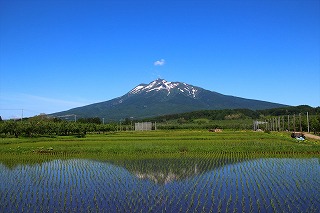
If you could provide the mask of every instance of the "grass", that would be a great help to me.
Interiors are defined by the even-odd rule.
[[[116,132],[105,134],[98,134],[88,135],[84,138],[78,138],[71,136],[61,136],[54,138],[41,137],[37,138],[4,138],[0,139],[0,160],[4,161],[7,159],[37,159],[41,156],[47,158],[75,157],[80,158],[103,158],[107,159],[122,158],[147,158],[178,157],[182,155],[198,156],[213,153],[223,153],[228,155],[239,154],[266,157],[264,156],[299,155],[318,157],[320,154],[320,141],[314,140],[308,140],[300,142],[290,137],[290,133],[284,132],[273,132],[269,134],[261,132],[243,131],[226,131],[218,133],[214,133],[206,131],[175,130],[161,131],[129,132]]]
[[[54,210],[63,211],[107,211],[112,212],[129,210],[135,212],[149,210],[159,212],[166,211],[173,212],[177,211],[230,212],[253,212],[278,210],[284,212],[290,212],[292,208],[304,209],[308,212],[319,212],[316,186],[320,183],[317,175],[319,171],[318,164],[320,156],[320,141],[314,140],[298,141],[290,137],[290,132],[274,132],[268,133],[247,131],[226,131],[219,133],[204,131],[189,131],[185,130],[169,131],[162,131],[120,132],[89,135],[85,138],[78,138],[71,136],[51,138],[47,137],[29,138],[0,138],[0,167],[3,180],[0,185],[2,191],[0,212],[17,211],[32,211],[49,212]],[[77,158],[90,158],[95,160],[83,160]],[[301,158],[303,159],[279,159],[283,158]],[[23,166],[17,164],[33,164]]]

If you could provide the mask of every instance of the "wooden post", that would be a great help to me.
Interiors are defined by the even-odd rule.
[[[268,123],[265,119],[265,131],[269,130],[268,129],[267,127]]]
[[[275,131],[276,127],[275,124],[275,120],[276,119],[272,118],[273,127],[273,131]]]
[[[308,111],[307,113],[307,128],[308,134],[310,131],[309,120]]]
[[[301,118],[301,113],[299,113],[299,120],[300,128],[300,132],[302,132]]]

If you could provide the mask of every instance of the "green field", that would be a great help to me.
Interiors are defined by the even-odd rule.
[[[36,138],[1,138],[0,147],[1,160],[20,161],[24,160],[31,161],[37,161],[41,159],[52,159],[64,157],[69,158],[97,158],[102,159],[145,158],[178,157],[182,155],[187,156],[197,156],[221,153],[226,157],[233,155],[261,157],[276,156],[276,157],[296,155],[315,157],[320,156],[320,141],[312,140],[298,141],[290,137],[290,133],[286,132],[274,132],[270,133],[246,131],[226,131],[218,133],[214,133],[206,131],[191,131],[187,130],[165,131],[159,131],[131,132],[115,132],[107,134],[89,134],[84,138],[77,138],[73,136],[60,136],[53,138],[40,137]]]
[[[0,144],[0,204],[0,212],[128,212],[170,212],[319,212],[320,202],[318,194],[320,185],[319,175],[320,141],[314,140],[299,141],[291,138],[289,132],[273,132],[269,133],[248,131],[225,131],[217,133],[205,131],[187,130],[128,132],[117,132],[106,134],[89,134],[84,138],[69,136],[26,138],[2,138]]]

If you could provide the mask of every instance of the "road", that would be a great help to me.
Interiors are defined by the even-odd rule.
[[[304,133],[305,137],[314,139],[319,140],[320,140],[320,136],[315,135],[308,133],[304,132],[303,135]]]

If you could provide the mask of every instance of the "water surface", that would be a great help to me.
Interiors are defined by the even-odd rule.
[[[0,163],[0,212],[93,212],[164,212],[174,212],[181,211],[202,212],[217,211],[230,212],[270,212],[274,211],[287,212],[320,212],[320,173],[319,158],[304,159],[274,158],[241,160],[219,159],[181,159],[134,160],[107,162],[81,159],[61,160],[55,160],[39,164],[27,165],[20,165],[10,168]]]

